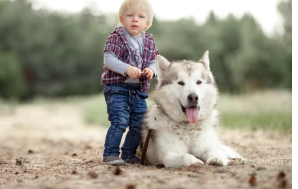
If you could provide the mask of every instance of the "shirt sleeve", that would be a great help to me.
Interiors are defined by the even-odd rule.
[[[130,65],[125,63],[118,59],[118,58],[114,53],[110,51],[106,51],[105,53],[104,51],[104,63],[106,67],[114,72],[121,74],[124,76],[126,76],[125,71]]]
[[[154,73],[154,77],[152,78],[157,78],[157,74],[155,62],[155,59],[150,61],[149,68],[151,68],[152,69]]]
[[[157,78],[157,74],[155,62],[155,57],[160,54],[159,53],[158,49],[156,49],[156,48],[153,36],[152,35],[153,44],[154,48],[152,49],[154,49],[152,55],[150,62],[149,67],[150,68],[154,71],[154,77],[152,78]]]

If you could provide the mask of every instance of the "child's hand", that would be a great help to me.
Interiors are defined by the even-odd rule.
[[[154,74],[153,70],[149,68],[145,68],[142,73],[142,74],[146,75],[147,79],[151,80],[152,79]]]
[[[128,75],[132,80],[133,78],[133,80],[138,78],[141,77],[141,70],[136,67],[132,66],[130,66],[125,70],[125,74]]]

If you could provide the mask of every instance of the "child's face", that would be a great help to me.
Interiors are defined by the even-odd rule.
[[[126,11],[123,16],[120,16],[120,19],[121,23],[129,34],[138,38],[143,30],[144,32],[148,25],[148,17],[145,11],[141,10],[132,11],[132,10],[130,11]]]

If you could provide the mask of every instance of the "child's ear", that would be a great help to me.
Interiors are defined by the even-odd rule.
[[[119,16],[120,20],[120,23],[123,24],[123,18],[120,14],[120,18]]]
[[[145,27],[145,30],[148,28],[149,24],[148,20],[147,23]]]

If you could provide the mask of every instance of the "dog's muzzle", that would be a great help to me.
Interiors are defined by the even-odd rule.
[[[199,106],[198,108],[198,99],[199,99],[197,95],[198,94],[192,93],[190,94],[189,94],[187,98],[188,98],[188,105],[187,107],[183,107],[181,104],[182,109],[182,113],[183,112],[185,113],[187,118],[190,123],[196,123],[198,120],[198,116],[200,108]]]

